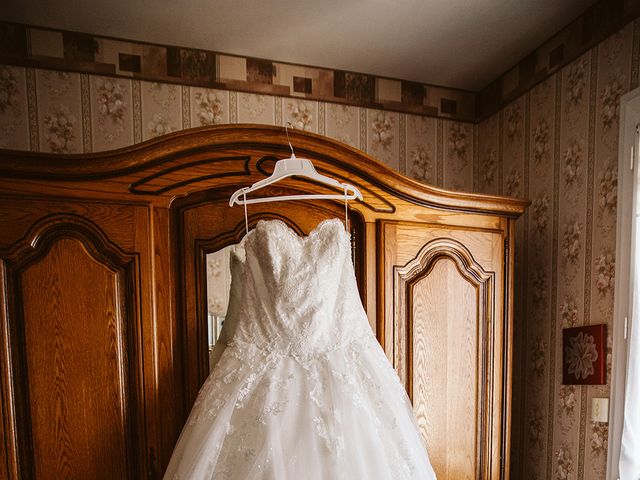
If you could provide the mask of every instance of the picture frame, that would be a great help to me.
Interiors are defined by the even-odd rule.
[[[602,385],[606,383],[606,357],[607,325],[603,324],[563,328],[563,337],[562,342],[563,350],[562,381],[563,385]]]

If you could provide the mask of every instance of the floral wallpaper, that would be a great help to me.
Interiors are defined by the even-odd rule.
[[[74,153],[109,150],[129,145],[185,128],[228,123],[251,123],[281,125],[290,122],[295,128],[325,135],[365,151],[391,167],[421,181],[447,187],[469,190],[473,189],[473,149],[476,129],[473,124],[432,117],[313,100],[138,80],[89,74],[0,65],[0,148],[62,153]]]
[[[622,94],[638,86],[638,51],[640,47],[640,22],[631,23],[540,83],[516,100],[478,125],[478,191],[519,196],[531,199],[532,203],[525,216],[517,222],[516,243],[516,303],[514,360],[512,464],[512,478],[551,479],[604,479],[607,456],[608,424],[590,422],[591,398],[609,396],[614,279],[615,275],[615,229],[616,223],[619,101]],[[607,384],[600,386],[562,386],[562,328],[601,323],[608,323]]]

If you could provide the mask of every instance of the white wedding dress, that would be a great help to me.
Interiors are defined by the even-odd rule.
[[[359,297],[352,263],[350,238],[340,219],[322,221],[307,237],[301,237],[279,220],[262,221],[244,238],[232,259],[231,298],[222,334],[227,346],[200,391],[170,460],[164,479],[267,480],[340,480],[435,479],[409,400],[397,376],[372,332]]]

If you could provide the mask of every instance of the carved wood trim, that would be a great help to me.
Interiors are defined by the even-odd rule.
[[[140,271],[138,255],[126,253],[108,239],[101,229],[84,218],[73,214],[57,214],[47,216],[32,226],[23,238],[10,247],[0,250],[0,261],[3,267],[4,324],[0,339],[2,345],[0,374],[5,388],[2,392],[3,415],[9,436],[7,440],[8,463],[16,478],[33,478],[35,462],[31,436],[32,428],[28,408],[24,408],[29,398],[21,277],[28,268],[47,256],[54,244],[63,239],[76,239],[92,259],[116,275],[118,288],[126,300],[118,306],[123,324],[120,330],[120,340],[124,346],[122,363],[127,366],[120,374],[126,389],[122,393],[125,424],[127,470],[136,476],[147,476],[145,423],[144,393],[141,332],[140,327]]]
[[[0,255],[14,268],[24,269],[45,256],[56,241],[65,238],[73,238],[81,241],[89,254],[99,263],[107,265],[114,271],[131,262],[131,257],[137,257],[137,254],[129,254],[121,250],[119,246],[109,240],[106,234],[97,226],[81,216],[72,214],[54,214],[45,217],[33,225],[20,241],[15,243],[10,249],[0,249]]]
[[[514,278],[515,256],[514,252],[515,238],[515,220],[507,220],[505,224],[504,250],[503,254],[504,262],[503,282],[504,286],[503,297],[503,350],[501,359],[504,377],[502,381],[502,402],[500,416],[500,437],[501,441],[500,452],[500,479],[510,479],[510,457],[512,418],[511,420],[512,407],[513,359],[513,345],[514,327],[513,323],[514,313]]]
[[[386,294],[385,273],[385,247],[386,243],[385,234],[385,222],[377,221],[375,225],[376,249],[377,249],[376,260],[376,336],[388,358],[392,359],[394,355],[393,349],[393,342],[387,346],[388,340],[385,331],[386,323],[385,298]]]
[[[269,156],[284,157],[289,155],[284,128],[264,125],[220,125],[183,130],[149,140],[140,144],[112,151],[99,153],[66,155],[0,150],[0,178],[70,181],[82,182],[121,178],[123,182],[107,182],[106,187],[112,189],[114,193],[123,194],[122,184],[128,185],[139,180],[131,175],[146,171],[152,176],[154,169],[168,162],[183,166],[208,153],[217,152],[222,156],[249,155],[260,158]],[[461,211],[505,215],[516,219],[530,202],[517,199],[497,196],[455,192],[422,184],[394,171],[372,157],[349,146],[320,135],[294,130],[289,134],[298,156],[307,157],[330,168],[332,174],[342,174],[361,189],[369,188],[383,192],[383,197],[387,195],[418,205]],[[183,193],[191,193],[199,188],[195,187]],[[184,174],[184,181],[190,176]]]
[[[476,440],[479,452],[477,478],[490,478],[492,426],[489,420],[494,416],[492,398],[493,386],[494,380],[493,351],[495,342],[492,327],[495,310],[495,272],[487,272],[473,257],[470,251],[460,242],[452,238],[436,238],[424,245],[414,259],[402,266],[393,266],[394,292],[394,325],[403,324],[407,326],[406,338],[396,340],[406,343],[406,353],[405,364],[407,392],[413,403],[414,354],[413,349],[413,308],[414,288],[418,282],[430,274],[438,261],[445,258],[452,260],[461,276],[475,288],[478,300],[477,321],[478,327],[478,359],[480,368],[478,378],[487,380],[479,382],[477,396],[480,407],[478,414],[480,425],[476,427],[477,436]]]
[[[136,194],[145,194],[158,195],[180,187],[212,179],[239,176],[250,176],[250,171],[249,166],[250,156],[245,155],[241,156],[233,156],[217,158],[208,158],[170,167],[149,175],[129,185],[129,192]],[[149,183],[153,180],[159,179],[172,173],[194,167],[209,164],[240,161],[243,162],[243,168],[236,171],[231,170],[220,173],[196,176],[195,177],[189,176],[182,180],[167,184],[158,188],[143,189],[142,186]]]

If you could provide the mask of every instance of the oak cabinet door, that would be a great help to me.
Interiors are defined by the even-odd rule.
[[[381,269],[383,317],[383,344],[411,398],[430,457],[438,478],[455,479],[500,478],[500,447],[503,433],[501,420],[504,380],[503,356],[505,344],[503,324],[504,233],[462,228],[451,228],[414,223],[380,222],[378,228],[382,261]]]
[[[1,355],[4,429],[10,477],[45,479],[85,478],[100,479],[138,479],[147,477],[143,415],[141,289],[140,274],[142,249],[136,247],[136,236],[146,236],[147,225],[141,208],[101,205],[94,210],[38,202],[22,204],[0,204],[3,218],[10,219],[1,235],[2,292],[6,300],[6,309],[2,312]]]

